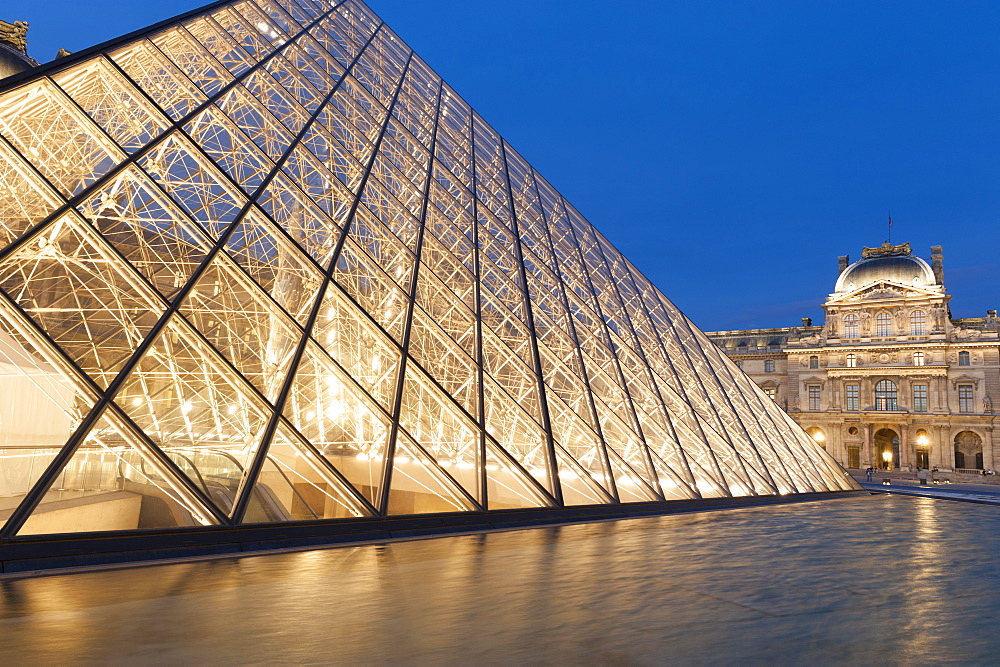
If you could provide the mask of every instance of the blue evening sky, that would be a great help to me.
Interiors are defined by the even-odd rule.
[[[1000,3],[963,1],[733,0],[623,0],[599,3],[562,0],[370,0],[370,6],[704,330],[790,325],[804,316],[822,319],[821,302],[834,285],[837,255],[859,256],[862,245],[878,245],[885,239],[887,210],[892,211],[894,242],[909,241],[925,259],[932,244],[944,245],[946,279],[955,316],[980,316],[1000,306],[997,213],[1000,208],[997,120],[1000,116]],[[0,19],[30,21],[29,51],[42,62],[61,47],[76,51],[200,6],[197,0],[129,1],[3,0]]]

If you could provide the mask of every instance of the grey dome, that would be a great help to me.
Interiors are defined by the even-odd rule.
[[[840,274],[834,292],[848,292],[872,284],[884,281],[900,284],[929,286],[937,283],[932,270],[928,263],[921,258],[911,255],[898,255],[863,259],[851,265]]]
[[[31,58],[4,43],[0,43],[0,79],[31,69],[39,64]]]

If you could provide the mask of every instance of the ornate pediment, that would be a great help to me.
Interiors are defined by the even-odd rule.
[[[909,285],[886,280],[858,288],[852,291],[840,294],[833,294],[828,298],[827,303],[868,301],[911,298],[916,297],[941,297],[941,290],[935,286],[923,286]]]

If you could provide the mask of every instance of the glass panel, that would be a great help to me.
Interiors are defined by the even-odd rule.
[[[292,356],[303,333],[271,299],[231,262],[220,256],[216,258],[189,293],[181,307],[181,311],[201,334],[219,350],[228,361],[267,398],[273,402],[277,397],[284,382]]]
[[[166,58],[149,42],[144,40],[125,47],[111,54],[112,58],[146,94],[153,98],[168,115],[175,120],[183,118],[206,99],[199,89],[194,85]]]
[[[103,58],[96,58],[54,76],[54,80],[79,106],[127,152],[133,153],[166,130],[168,121],[116,70]]]
[[[248,467],[260,444],[269,413],[247,384],[179,317],[174,317],[167,324],[129,375],[115,399],[116,403],[145,433],[151,441],[200,484],[217,505],[225,511],[231,510],[244,470]]]
[[[0,264],[0,287],[97,383],[105,388],[155,323],[164,306],[151,290],[97,235],[95,230],[70,212],[57,219],[43,232]]]
[[[180,134],[176,133],[160,143],[140,161],[140,165],[151,176],[194,218],[213,239],[217,239],[237,216],[245,204],[245,198],[218,170],[202,153]]]
[[[466,415],[462,415],[457,408],[430,379],[410,365],[407,369],[407,376],[403,391],[400,424],[442,468],[447,468],[450,475],[457,480],[470,495],[477,500],[481,500],[480,473],[482,465],[478,431]]]
[[[284,408],[284,415],[321,455],[372,504],[377,506],[379,502],[390,421],[387,413],[379,408],[343,370],[310,341],[306,347]]]
[[[397,440],[393,465],[393,470],[387,515],[404,515],[464,511],[470,511],[476,508],[472,501],[460,492],[456,483],[437,466],[431,457],[418,447],[401,432]]]
[[[0,526],[4,523],[62,448],[96,401],[66,362],[43,341],[31,342],[21,334],[26,333],[36,339],[42,338],[27,321],[4,300],[0,301],[0,393],[5,398],[0,403]]]
[[[6,142],[0,140],[0,245],[5,246],[13,241],[35,224],[40,222],[60,204],[58,197],[17,153],[10,148]]]
[[[363,517],[371,515],[347,485],[328,470],[314,451],[284,427],[280,426],[268,448],[265,461],[251,495],[243,524]]]
[[[226,242],[226,248],[234,258],[258,283],[277,302],[300,324],[304,324],[308,318],[323,280],[322,274],[310,261],[304,253],[273,228],[272,224],[259,211],[251,211],[241,222]]]
[[[53,183],[66,195],[70,196],[78,193],[125,158],[125,154],[53,84],[45,79],[0,96],[0,132]]]
[[[611,495],[599,486],[592,474],[584,469],[560,446],[556,444],[556,456],[558,460],[559,474],[559,480],[562,491],[564,504],[568,506],[576,505],[609,504],[615,502]]]
[[[551,485],[549,471],[555,468],[549,457],[548,440],[543,429],[524,409],[520,401],[512,397],[489,378],[484,378],[484,398],[486,425],[488,433],[497,440],[507,453],[530,473],[532,477],[548,491],[553,492]]]
[[[101,417],[56,478],[52,485],[17,534],[21,536],[41,534],[156,529],[216,524],[211,514],[164,463],[151,454],[148,446],[109,414]]]
[[[486,452],[486,466],[488,509],[509,509],[525,507],[551,507],[556,504],[533,482],[528,474],[493,443],[488,441]]]
[[[171,300],[205,258],[210,244],[204,233],[165,196],[138,168],[130,165],[99,189],[78,208],[81,212],[122,255],[151,282],[166,299]]]
[[[331,283],[327,288],[319,314],[313,326],[313,337],[333,359],[353,377],[387,412],[392,410],[396,389],[396,381],[400,355],[399,349],[367,315],[351,302],[337,285]]]
[[[183,28],[175,28],[153,37],[151,41],[174,62],[177,68],[185,74],[207,95],[214,95],[234,77],[214,58]]]

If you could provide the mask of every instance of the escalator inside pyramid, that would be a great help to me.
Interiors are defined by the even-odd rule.
[[[0,537],[319,521],[848,491],[858,488],[831,457],[730,361],[581,214],[378,17],[358,0],[244,0],[214,4],[179,19],[0,79]]]

